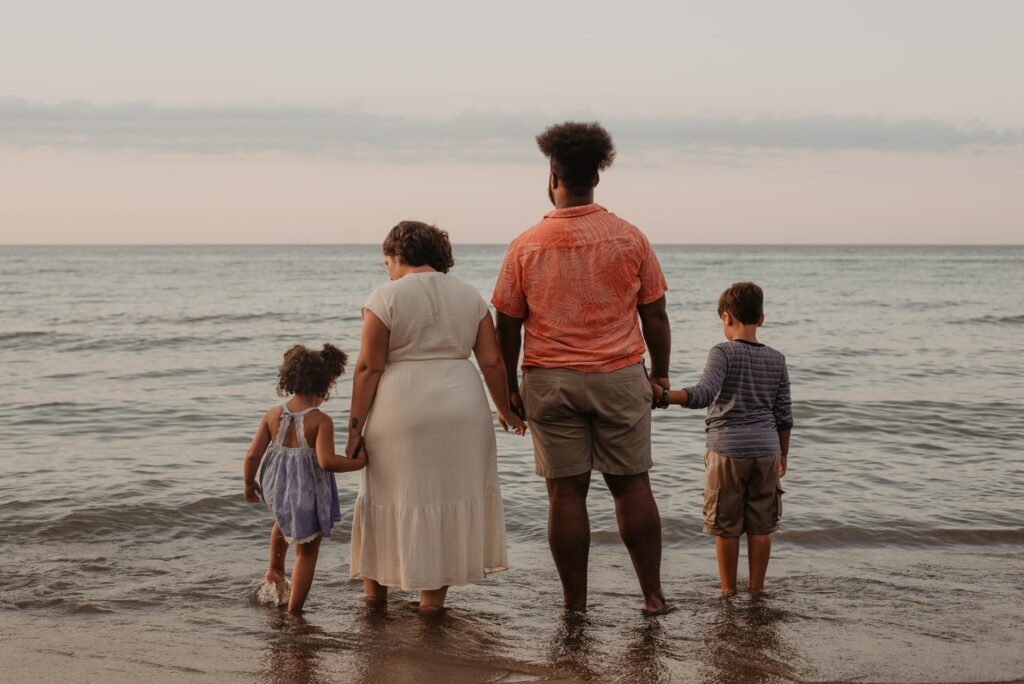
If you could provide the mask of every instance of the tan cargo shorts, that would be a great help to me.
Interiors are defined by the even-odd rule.
[[[523,376],[522,393],[529,430],[533,440],[537,475],[547,478],[568,477],[595,470],[612,475],[631,475],[646,472],[651,468],[651,411],[652,391],[643,366],[637,364],[611,372],[589,373],[567,369],[528,368]]]
[[[705,454],[704,531],[713,535],[727,537],[736,537],[745,533],[758,535],[769,534],[779,529],[779,523],[782,512],[782,493],[779,474],[780,454],[775,454],[752,458],[732,458],[707,449]]]

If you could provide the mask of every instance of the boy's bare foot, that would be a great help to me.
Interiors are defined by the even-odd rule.
[[[731,599],[737,595],[737,590],[733,589],[726,590],[721,590],[721,597],[724,599]]]

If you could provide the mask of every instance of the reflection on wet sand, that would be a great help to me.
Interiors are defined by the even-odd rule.
[[[699,649],[706,666],[703,680],[710,683],[730,682],[757,683],[777,682],[781,679],[797,679],[796,671],[793,666],[797,653],[781,635],[778,625],[786,620],[787,612],[773,606],[769,595],[740,595],[729,599],[718,599],[717,613],[698,637],[703,647]]]
[[[291,684],[299,682],[320,682],[325,680],[321,673],[321,656],[325,646],[320,637],[325,636],[323,630],[306,622],[302,617],[274,609],[268,617],[268,640],[261,659],[261,674],[260,681],[269,684]]]
[[[561,620],[557,622],[555,631],[549,640],[546,661],[553,667],[570,672],[575,676],[582,679],[592,679],[596,677],[596,672],[592,663],[595,626],[586,612],[566,609],[563,614]]]
[[[660,618],[652,617],[644,620],[643,624],[634,631],[623,656],[623,669],[618,681],[627,682],[666,682],[671,680],[671,673],[665,659],[675,656],[671,641]]]
[[[493,634],[477,619],[463,617],[457,613],[448,611],[441,613],[425,615],[418,612],[414,603],[405,605],[394,601],[387,609],[367,609],[356,619],[358,650],[354,653],[355,663],[346,675],[349,680],[365,684],[380,684],[397,682],[442,681],[451,684],[470,682],[553,680],[564,677],[564,673],[545,667],[521,662],[511,658],[502,634]]]

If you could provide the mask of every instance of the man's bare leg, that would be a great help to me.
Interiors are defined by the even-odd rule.
[[[590,471],[576,476],[546,479],[549,501],[548,534],[549,546],[563,586],[564,606],[574,609],[585,609],[587,604],[587,576],[590,541],[590,528],[586,502],[591,476]]]
[[[737,575],[739,548],[739,538],[716,536],[716,552],[721,588],[723,595],[731,595],[737,592]]]
[[[644,613],[649,614],[662,614],[668,611],[660,581],[660,570],[662,547],[660,515],[651,490],[648,473],[623,476],[605,474],[604,478],[614,498],[617,519],[620,535],[629,553],[644,596]]]
[[[764,583],[769,562],[772,544],[771,534],[759,535],[748,534],[748,559],[750,592],[760,592],[764,590]]]

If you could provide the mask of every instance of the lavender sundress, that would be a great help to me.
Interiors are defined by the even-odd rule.
[[[333,524],[341,519],[335,475],[320,468],[315,450],[307,444],[304,431],[303,417],[317,408],[311,407],[299,412],[292,412],[284,405],[277,437],[267,448],[262,459],[258,479],[264,500],[273,513],[286,541],[290,543],[306,543],[320,536],[329,537]],[[285,437],[293,424],[297,447],[284,447]]]

